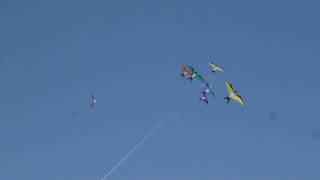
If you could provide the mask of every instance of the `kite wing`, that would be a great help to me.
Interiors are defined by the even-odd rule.
[[[200,83],[204,83],[205,81],[201,75],[198,74],[194,77],[197,79],[200,81],[202,82]],[[206,82],[206,84],[207,84],[207,83]]]
[[[238,102],[242,105],[244,105],[244,102],[241,96],[239,95],[235,95],[231,97],[233,99]]]
[[[224,72],[223,68],[217,65],[216,66],[216,70],[222,72]]]
[[[181,71],[183,72],[187,71],[187,68],[183,65],[180,64]]]
[[[230,83],[226,82],[225,81],[226,88],[229,95],[233,94],[234,91],[232,85]]]
[[[186,68],[189,73],[194,74],[195,72],[194,68],[192,66],[188,65],[186,65]]]

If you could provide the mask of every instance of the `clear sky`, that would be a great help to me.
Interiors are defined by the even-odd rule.
[[[233,0],[220,1],[204,0],[163,0],[159,1],[147,0],[127,1],[117,0],[0,0],[0,7],[0,113],[0,179],[7,180],[99,180],[109,170],[160,121],[177,105],[179,110],[154,135],[109,177],[114,180],[246,180],[250,179],[269,180],[320,180],[320,120],[319,115],[320,99],[318,93],[320,89],[319,72],[320,60],[320,14],[318,1],[276,0],[267,1],[245,0],[241,1]],[[224,67],[225,72],[217,75],[215,83],[216,97],[210,100],[208,108],[199,102],[200,84],[196,81],[191,83],[179,77],[179,64],[191,64],[204,76],[209,72],[208,61],[213,61]],[[243,97],[246,105],[242,107],[234,101],[227,106],[222,98],[226,96],[224,81],[230,81]],[[92,109],[88,108],[91,92],[97,96],[97,106]]]

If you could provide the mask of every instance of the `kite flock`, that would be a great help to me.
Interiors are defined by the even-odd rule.
[[[192,66],[188,65],[180,65],[181,71],[181,77],[185,77],[191,81],[191,83],[193,79],[199,80],[203,86],[204,84],[205,86],[205,90],[200,92],[201,96],[199,97],[200,101],[201,101],[207,105],[208,105],[209,101],[208,97],[210,93],[213,97],[215,94],[213,88],[213,80],[215,76],[216,72],[224,72],[224,69],[220,66],[212,62],[209,62],[209,66],[211,70],[211,75],[208,76],[208,80],[206,81]],[[225,82],[226,89],[228,94],[229,95],[224,98],[226,100],[227,104],[229,103],[230,99],[232,99],[238,102],[242,105],[244,105],[244,102],[242,98],[233,87],[230,82]],[[210,76],[211,78],[211,83],[210,80]]]
[[[181,77],[183,78],[185,77],[192,82],[193,79],[200,80],[201,84],[205,86],[204,90],[200,92],[201,96],[199,97],[200,101],[208,105],[209,101],[209,95],[212,95],[213,98],[215,95],[213,87],[213,81],[215,76],[217,72],[224,72],[224,69],[220,66],[212,62],[208,62],[209,66],[211,70],[211,72],[207,79],[207,82],[203,77],[203,76],[198,73],[192,66],[188,65],[181,65],[180,63],[181,73]],[[231,99],[235,101],[236,101],[242,105],[244,105],[244,103],[243,99],[237,92],[233,87],[231,83],[227,82],[225,82],[225,86],[228,94],[224,99],[226,100],[227,104],[229,103]],[[90,108],[94,107],[97,101],[96,102],[96,98],[93,93],[91,96],[90,103]]]

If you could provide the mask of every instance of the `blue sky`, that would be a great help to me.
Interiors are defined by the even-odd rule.
[[[320,89],[319,72],[320,15],[318,1],[255,1],[251,0],[237,1],[145,1],[61,0],[51,1],[29,0],[1,0],[0,5],[0,82],[1,96],[0,131],[0,179],[13,180],[23,179],[28,180],[76,180],[99,179],[109,170],[144,136],[177,105],[177,113],[165,124],[134,154],[111,175],[109,179],[120,180],[178,179],[227,180],[265,179],[277,180],[302,179],[315,180],[320,178],[320,123],[319,115],[320,99],[317,93]],[[218,74],[215,81],[216,95],[207,108],[197,100],[201,85],[197,82],[189,83],[179,77],[179,64],[191,64],[204,75],[209,72],[208,61],[214,61],[224,67],[226,73]],[[223,99],[225,95],[224,81],[230,81],[243,97],[246,103],[243,107],[235,103],[226,105]],[[97,96],[97,107],[89,109],[89,99],[91,92]]]

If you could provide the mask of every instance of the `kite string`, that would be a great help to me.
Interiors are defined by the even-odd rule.
[[[215,74],[212,74],[211,85],[213,87],[214,80],[215,78]]]
[[[121,166],[121,164],[125,162],[141,145],[143,145],[146,140],[162,126],[165,122],[169,120],[172,115],[176,112],[177,108],[174,108],[170,113],[165,116],[165,118],[158,123],[150,132],[139,141],[139,143],[138,143],[116,164],[103,176],[101,180],[104,180],[110,176],[117,168]]]
[[[215,87],[213,85],[215,77],[215,74],[211,72],[210,72],[208,76],[207,75],[208,82],[211,87]]]

